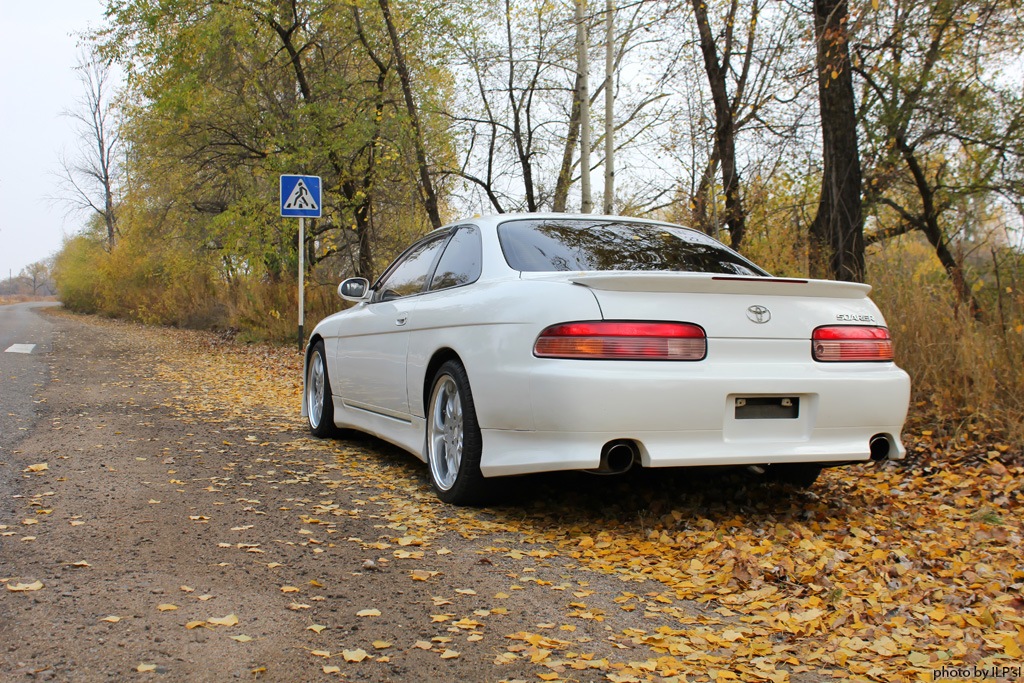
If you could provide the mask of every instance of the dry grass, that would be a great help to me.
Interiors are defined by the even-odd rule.
[[[869,281],[875,287],[872,297],[881,308],[896,340],[898,362],[911,376],[913,381],[914,419],[954,433],[980,425],[1002,431],[1006,438],[1021,445],[1024,440],[1024,298],[1010,286],[1002,286],[998,291],[978,278],[976,292],[986,308],[980,320],[971,316],[964,306],[958,303],[948,279],[930,252],[916,243],[905,243],[877,251],[869,261]]]
[[[0,305],[6,305],[18,303],[22,303],[32,301],[57,301],[57,297],[53,296],[41,297],[42,296],[20,295],[6,295],[4,296],[0,296]]]

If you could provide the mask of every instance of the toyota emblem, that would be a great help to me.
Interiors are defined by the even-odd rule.
[[[771,318],[771,313],[766,307],[758,305],[748,307],[747,312],[747,317],[753,322],[759,324],[767,323]]]

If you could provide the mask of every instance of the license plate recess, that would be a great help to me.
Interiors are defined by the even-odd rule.
[[[799,397],[793,396],[773,396],[769,397],[758,396],[754,397],[735,397],[735,419],[739,420],[758,419],[797,419],[799,415]]]

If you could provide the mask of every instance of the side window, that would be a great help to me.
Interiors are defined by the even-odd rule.
[[[442,234],[421,243],[413,247],[378,286],[375,300],[380,301],[391,300],[419,293],[424,290],[432,266],[445,241],[446,235]]]
[[[476,226],[463,226],[458,229],[449,242],[439,261],[438,265],[429,287],[431,291],[454,287],[471,283],[477,280],[481,274],[482,248],[480,234]]]

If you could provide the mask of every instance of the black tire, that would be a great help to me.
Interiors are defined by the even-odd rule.
[[[318,341],[314,346],[309,358],[305,386],[305,399],[310,430],[316,437],[327,438],[337,435],[339,431],[333,421],[334,409],[323,341]]]
[[[463,506],[484,504],[489,498],[489,487],[480,470],[482,439],[468,376],[463,366],[457,360],[449,360],[442,365],[432,379],[426,407],[426,435],[424,447],[432,485],[438,497],[446,503]]]
[[[773,481],[803,489],[811,487],[816,481],[822,470],[822,465],[814,463],[784,463],[771,465],[768,471],[768,475]]]

